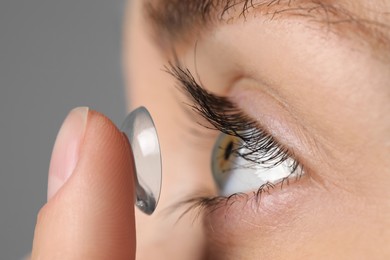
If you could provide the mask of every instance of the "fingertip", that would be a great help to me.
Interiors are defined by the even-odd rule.
[[[88,111],[88,120],[80,150],[79,158],[72,174],[66,182],[41,210],[38,217],[34,241],[32,260],[38,254],[41,259],[54,259],[60,253],[67,259],[101,259],[107,257],[111,259],[133,259],[135,254],[134,191],[133,160],[130,148],[127,141],[119,129],[107,117],[93,110]]]

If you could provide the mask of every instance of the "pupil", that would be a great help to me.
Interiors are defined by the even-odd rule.
[[[226,147],[224,155],[224,160],[228,160],[231,154],[232,154],[233,148],[233,141],[230,141]]]

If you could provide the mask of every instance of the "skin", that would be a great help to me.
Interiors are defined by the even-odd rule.
[[[230,207],[224,206],[195,218],[197,209],[181,216],[185,208],[176,206],[178,202],[200,193],[212,196],[217,193],[210,171],[210,156],[217,134],[203,130],[184,112],[181,102],[187,100],[175,90],[176,80],[161,69],[172,57],[170,52],[157,45],[149,21],[142,9],[142,0],[134,0],[129,4],[124,36],[124,65],[131,110],[141,105],[147,107],[153,116],[159,134],[163,159],[163,187],[157,211],[150,217],[135,210],[137,250],[137,259],[376,259],[390,259],[390,159],[390,102],[388,45],[371,40],[368,35],[360,35],[359,39],[346,31],[326,33],[322,25],[309,24],[298,17],[271,21],[261,16],[251,17],[244,23],[240,20],[227,24],[221,24],[203,34],[176,45],[178,57],[189,70],[200,78],[204,87],[214,93],[228,97],[260,124],[280,142],[290,149],[305,168],[305,176],[281,189],[279,184],[261,197],[260,203],[253,198],[237,198]],[[130,165],[131,151],[119,132],[108,119],[95,112],[89,112],[87,127],[79,158],[84,162],[43,208],[39,214],[33,246],[33,259],[53,259],[53,252],[61,259],[134,259],[135,250],[134,215],[133,210],[127,210],[132,203],[133,188],[130,181],[122,181],[133,174]],[[346,1],[342,3],[363,18],[390,9],[390,1],[370,1],[370,14],[362,1]],[[98,168],[101,178],[93,178],[93,185],[76,186],[85,182],[75,180],[89,177]],[[95,233],[102,227],[113,227],[103,237]],[[102,159],[113,153],[117,164]],[[70,234],[67,239],[53,237],[53,233]],[[99,140],[101,149],[93,149],[88,145]],[[191,135],[191,129],[198,129],[204,137]],[[386,16],[376,15],[379,22],[388,23]],[[64,216],[66,211],[72,212],[72,220]],[[94,209],[103,202],[105,210]],[[89,205],[93,210],[83,210],[81,206]],[[92,223],[87,227],[79,223]],[[84,238],[82,242],[74,237]]]

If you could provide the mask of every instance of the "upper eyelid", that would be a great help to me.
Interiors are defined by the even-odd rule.
[[[331,157],[331,153],[327,152],[327,150],[312,137],[307,133],[301,133],[299,140],[305,144],[305,152],[298,150],[290,145],[288,147],[282,142],[276,138],[272,135],[274,139],[278,142],[279,146],[284,149],[288,152],[289,156],[293,158],[299,162],[299,164],[305,168],[306,173],[310,174],[318,183],[323,183],[322,177],[316,174],[315,173],[315,168],[314,166],[320,162],[324,165],[327,165],[327,169],[333,169],[333,163],[338,159]],[[182,69],[181,73],[186,74],[186,76],[190,76],[194,84],[198,84],[195,79],[192,75],[190,71],[180,64],[178,57],[175,61],[170,63],[165,67],[165,71],[173,76],[178,80],[182,80],[176,76],[170,68]],[[256,122],[253,122],[255,127],[269,133],[269,132]],[[179,90],[183,90],[182,86],[179,86]],[[299,128],[300,131],[304,131],[304,128]],[[234,106],[233,109],[237,109],[233,103],[232,105]],[[185,94],[190,94],[187,90]],[[248,121],[253,121],[250,117]],[[200,91],[205,89],[201,87]],[[226,101],[230,102],[229,100]]]
[[[231,101],[227,98],[218,96],[208,92],[200,85],[196,81],[189,70],[182,67],[177,60],[176,65],[171,64],[165,70],[179,81],[180,85],[185,92],[194,103],[191,107],[205,119],[217,130],[228,135],[236,136],[245,142],[246,148],[254,152],[253,154],[241,154],[244,159],[257,161],[254,157],[259,156],[263,159],[269,157],[275,158],[272,160],[274,167],[288,158],[294,158],[296,167],[301,165],[296,159],[294,153],[277,140],[267,131],[260,125],[249,117]],[[260,143],[277,148],[265,153],[265,151],[258,151],[257,149]]]

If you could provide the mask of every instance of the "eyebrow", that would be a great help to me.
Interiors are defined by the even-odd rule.
[[[253,11],[271,19],[281,19],[290,17],[300,17],[324,26],[325,30],[332,31],[344,36],[354,36],[359,40],[368,43],[375,48],[390,48],[390,25],[379,22],[379,20],[366,19],[347,9],[340,4],[341,1],[327,0],[145,0],[143,6],[148,22],[151,26],[153,36],[159,46],[166,47],[172,47],[173,44],[185,42],[193,37],[198,36],[222,21],[229,22],[235,19],[246,18]],[[389,13],[374,13],[378,17],[384,16]]]

